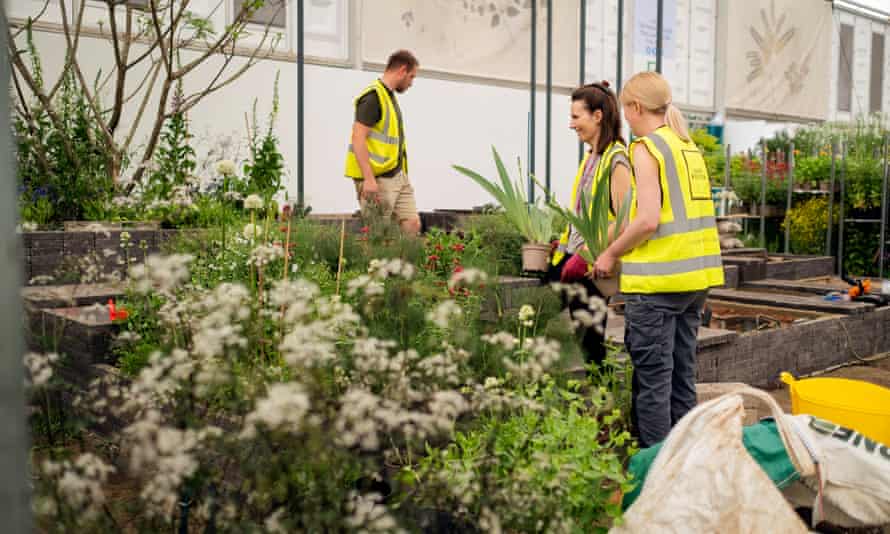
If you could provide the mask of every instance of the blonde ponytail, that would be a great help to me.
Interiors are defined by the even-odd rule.
[[[620,97],[621,103],[627,105],[636,102],[645,110],[654,114],[663,114],[666,124],[681,138],[685,141],[689,141],[690,137],[686,120],[681,111],[672,104],[672,92],[670,86],[664,77],[652,70],[635,74],[627,81],[622,89]]]
[[[671,103],[668,103],[665,115],[665,121],[668,126],[678,137],[687,142],[691,140],[689,133],[686,119],[680,110]]]

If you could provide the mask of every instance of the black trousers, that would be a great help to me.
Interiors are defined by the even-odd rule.
[[[595,363],[600,366],[606,357],[605,332],[607,319],[605,315],[600,324],[580,328],[581,345],[584,355],[586,364]],[[569,298],[563,294],[563,306],[568,308],[573,320],[575,312],[579,310],[588,310],[588,305],[577,298]],[[591,280],[585,277],[575,282],[585,288],[589,298],[598,297],[608,302],[608,298],[603,296]],[[563,268],[572,255],[567,253],[556,266],[551,265],[548,275],[549,281],[558,282]]]

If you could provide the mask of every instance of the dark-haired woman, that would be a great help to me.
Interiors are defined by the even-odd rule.
[[[606,81],[585,85],[574,90],[571,96],[571,117],[569,126],[589,148],[581,163],[574,181],[570,208],[580,212],[582,194],[590,194],[590,199],[598,187],[608,187],[610,191],[610,220],[630,190],[632,179],[626,144],[621,134],[621,124],[618,100]],[[588,303],[579,297],[568,296],[567,303],[572,318],[584,324],[581,342],[587,364],[601,364],[605,357],[606,350],[603,344],[606,324],[606,313],[596,313],[602,306],[602,302],[591,297],[605,298],[592,282],[593,274],[590,265],[576,252],[586,245],[575,228],[568,226],[563,233],[553,256],[550,274],[552,279],[567,283],[576,283],[582,285],[591,299]],[[598,320],[589,324],[594,316]]]

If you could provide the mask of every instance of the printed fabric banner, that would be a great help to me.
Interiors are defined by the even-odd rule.
[[[400,48],[412,50],[417,56],[422,68],[433,71],[528,83],[530,74],[531,1],[503,0],[367,0],[363,3],[362,26],[363,60],[375,63],[384,63],[391,52]],[[553,79],[556,86],[576,87],[579,75],[579,0],[560,0],[553,2]],[[547,2],[540,0],[533,0],[538,2],[537,19],[537,84],[545,82]]]
[[[831,3],[823,0],[748,0],[728,2],[729,31],[727,38],[726,105],[728,109],[819,120],[827,119],[831,62],[832,20]]]

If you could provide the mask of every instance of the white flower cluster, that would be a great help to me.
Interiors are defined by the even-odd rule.
[[[187,254],[175,254],[171,255],[150,255],[143,264],[134,265],[130,269],[130,278],[133,284],[133,288],[137,293],[146,294],[153,290],[163,295],[172,295],[173,291],[189,279],[189,265],[194,256]]]
[[[530,304],[525,304],[521,306],[518,312],[518,319],[520,323],[523,327],[530,327],[534,325],[533,319],[535,315],[535,310]]]
[[[54,281],[56,277],[49,275],[38,275],[31,278],[28,285],[45,285],[50,283]]]
[[[241,437],[249,439],[255,437],[260,425],[272,430],[296,433],[300,431],[304,422],[304,418],[310,408],[310,400],[303,385],[295,382],[275,384],[269,387],[266,396],[258,401],[254,410],[247,415]]]
[[[124,434],[128,440],[131,470],[147,475],[148,479],[143,486],[140,497],[150,505],[146,511],[149,516],[166,516],[173,512],[179,496],[179,490],[183,481],[197,470],[199,464],[196,454],[205,447],[206,440],[221,437],[222,431],[215,427],[206,427],[200,430],[176,428],[162,424],[162,417],[158,411],[149,411],[143,417],[124,429]]]
[[[107,464],[91,453],[84,453],[76,458],[73,464],[68,459],[57,463],[46,459],[41,466],[44,475],[56,481],[59,495],[68,506],[89,518],[95,518],[101,511],[106,498],[102,486],[107,480],[109,475],[115,472],[115,468]],[[54,513],[57,508],[51,504],[42,511],[45,513]]]
[[[572,324],[575,329],[582,327],[588,328],[593,327],[598,333],[603,333],[603,323],[609,312],[608,307],[605,301],[598,297],[592,297],[587,300],[587,309],[579,309],[572,312]]]
[[[384,287],[383,283],[374,279],[369,275],[359,275],[359,276],[349,281],[347,285],[347,295],[352,296],[357,294],[361,294],[368,298],[372,298],[378,296],[383,295],[384,291]]]
[[[501,331],[494,334],[486,334],[481,336],[482,341],[495,346],[499,346],[506,350],[511,351],[515,349],[519,344],[519,340],[511,334],[506,332]]]
[[[389,515],[387,507],[382,502],[380,494],[360,494],[354,493],[349,496],[347,508],[352,514],[345,519],[345,524],[356,532],[363,534],[385,533],[390,534],[400,534],[406,532],[400,528],[393,517]]]
[[[111,202],[115,206],[125,208],[131,208],[136,206],[140,203],[138,197],[132,196],[118,196],[113,198]]]
[[[244,200],[244,209],[251,210],[255,210],[262,209],[264,205],[263,199],[259,195],[255,194],[252,194],[247,196]]]
[[[35,387],[40,387],[46,385],[53,376],[53,366],[58,360],[60,356],[56,353],[41,354],[32,352],[25,355],[24,362],[30,376],[31,384]]]
[[[28,221],[24,221],[16,226],[16,233],[29,232],[33,232],[37,230],[38,226],[36,223]]]
[[[285,305],[284,317],[286,333],[279,347],[280,354],[289,365],[300,367],[312,367],[329,365],[337,359],[336,343],[342,335],[354,336],[359,327],[360,318],[348,304],[342,302],[336,297],[329,298],[317,297],[317,288],[307,283],[286,283],[275,285],[269,304]],[[293,295],[293,299],[288,301],[282,297],[282,293]]]
[[[235,163],[231,160],[220,160],[216,166],[216,170],[218,174],[225,176],[233,176],[236,172],[236,167]]]
[[[457,393],[448,391],[436,392],[430,396],[427,406],[429,413],[409,409],[392,400],[383,398],[362,388],[352,388],[342,396],[340,410],[334,425],[338,443],[347,448],[357,447],[366,451],[375,451],[381,448],[381,437],[399,433],[407,440],[426,440],[432,436],[452,432],[456,418],[469,409],[470,405]]]
[[[189,207],[193,205],[193,201],[190,193],[187,187],[179,185],[173,188],[171,192],[171,196],[169,201],[172,206]]]
[[[391,277],[400,277],[409,280],[413,278],[416,272],[415,267],[410,263],[397,258],[391,259],[372,259],[369,264],[368,273],[374,278],[378,280],[384,280]]]
[[[259,268],[263,268],[276,260],[284,257],[284,252],[283,247],[271,245],[259,245],[251,251],[249,262]]]
[[[189,324],[192,331],[193,351],[200,358],[209,359],[225,355],[227,348],[243,348],[247,346],[247,340],[243,332],[243,324],[250,316],[250,293],[243,285],[223,283],[188,305]]]
[[[263,232],[261,226],[251,223],[245,225],[242,231],[243,237],[249,241],[252,241],[262,236]]]
[[[504,356],[504,365],[511,374],[521,379],[532,381],[540,379],[560,358],[560,347],[558,342],[540,337],[528,339],[520,352],[523,357],[517,362],[512,356]]]
[[[454,300],[446,300],[441,302],[431,311],[427,313],[427,320],[431,322],[440,328],[445,329],[449,328],[452,324],[462,316],[463,312],[460,306]]]
[[[453,273],[448,282],[448,287],[451,289],[462,286],[470,286],[485,282],[487,281],[487,274],[483,271],[476,269],[471,268]]]

